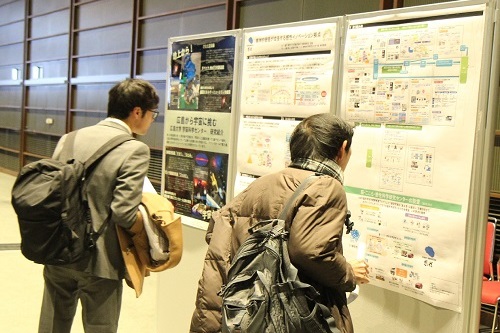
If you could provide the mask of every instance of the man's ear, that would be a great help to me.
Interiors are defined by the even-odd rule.
[[[142,111],[140,107],[134,107],[134,108],[131,113],[133,115],[134,119],[142,118]]]

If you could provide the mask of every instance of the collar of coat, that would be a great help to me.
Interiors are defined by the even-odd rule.
[[[328,175],[338,180],[343,185],[343,172],[339,165],[332,160],[328,160],[326,159],[320,162],[315,160],[304,158],[298,158],[292,162],[289,166],[290,167],[308,170]]]

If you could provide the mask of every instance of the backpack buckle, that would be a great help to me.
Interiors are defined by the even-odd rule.
[[[348,234],[352,231],[354,224],[355,223],[350,220],[351,214],[351,213],[348,209],[345,219],[345,223],[344,221],[346,228],[346,234]]]

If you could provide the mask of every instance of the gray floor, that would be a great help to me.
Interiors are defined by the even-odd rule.
[[[29,333],[37,331],[39,311],[43,289],[42,266],[35,264],[23,257],[18,248],[20,239],[16,216],[10,203],[10,194],[15,177],[0,172],[0,220],[2,224],[2,231],[0,237],[0,333]],[[135,293],[124,284],[123,302],[119,327],[119,333],[156,333],[157,319],[156,313],[157,295],[157,276],[153,273],[145,282],[143,294],[139,298],[135,298]],[[75,333],[83,333],[79,308],[71,331]]]

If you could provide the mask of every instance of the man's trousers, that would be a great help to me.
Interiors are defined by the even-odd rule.
[[[45,265],[43,274],[45,282],[38,333],[70,333],[73,320],[77,307],[78,300],[80,300],[82,309],[82,322],[86,333],[117,333],[120,312],[123,287],[122,280],[113,280],[96,277],[84,272],[58,266]]]

